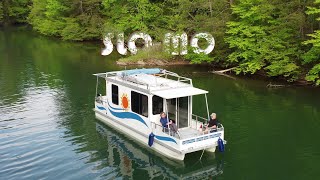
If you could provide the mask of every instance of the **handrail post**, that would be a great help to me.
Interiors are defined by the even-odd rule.
[[[196,130],[198,126],[197,125],[198,120],[198,116],[196,116]]]

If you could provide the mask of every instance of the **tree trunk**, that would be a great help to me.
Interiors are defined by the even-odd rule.
[[[210,12],[210,16],[211,18],[213,13],[212,10],[213,12],[212,7],[212,2],[213,1],[209,0],[209,4]]]
[[[83,2],[84,1],[80,0],[80,5],[79,9],[81,14],[83,14]]]
[[[4,0],[2,1],[3,7],[4,26],[8,26],[10,24],[9,11],[9,6],[10,2],[9,1],[11,0]]]

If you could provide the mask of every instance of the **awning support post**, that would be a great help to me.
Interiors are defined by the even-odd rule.
[[[96,89],[95,97],[97,97],[98,88],[98,84],[99,78],[97,75]]]
[[[205,94],[205,98],[207,111],[207,117],[208,117],[207,121],[209,121],[210,117],[209,116],[209,111],[207,98],[207,94]]]
[[[167,104],[167,99],[164,99],[165,103],[165,111],[168,125],[167,126],[169,134],[170,136],[170,132],[169,121],[169,114]]]

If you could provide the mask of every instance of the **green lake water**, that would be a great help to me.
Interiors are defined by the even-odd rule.
[[[115,62],[119,57],[116,52],[109,56],[104,57],[100,55],[103,42],[89,43],[74,43],[61,41],[54,38],[44,37],[23,28],[0,29],[0,179],[163,179],[291,179],[320,179],[320,99],[320,89],[307,87],[289,87],[274,89],[266,88],[267,82],[250,78],[239,78],[233,79],[207,73],[211,68],[190,66],[169,67],[165,68],[191,78],[195,86],[209,91],[208,99],[210,112],[216,112],[225,129],[225,138],[228,142],[225,153],[205,153],[200,161],[201,152],[188,154],[183,162],[179,163],[154,154],[125,136],[117,132],[95,119],[93,110],[96,78],[91,74],[101,72],[125,69],[116,65]],[[203,97],[196,97],[194,104],[194,113],[206,117]]]

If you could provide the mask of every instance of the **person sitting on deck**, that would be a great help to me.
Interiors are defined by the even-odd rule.
[[[208,132],[210,128],[210,132],[212,130],[216,131],[218,124],[219,123],[216,117],[216,113],[212,113],[210,116],[210,118],[209,122],[206,127],[205,133],[209,133]]]
[[[177,133],[178,130],[176,125],[171,119],[169,122],[165,112],[161,112],[160,115],[161,119],[160,117],[160,121],[165,131],[166,130],[168,129],[168,125],[170,129],[170,130],[174,132],[175,133]]]

